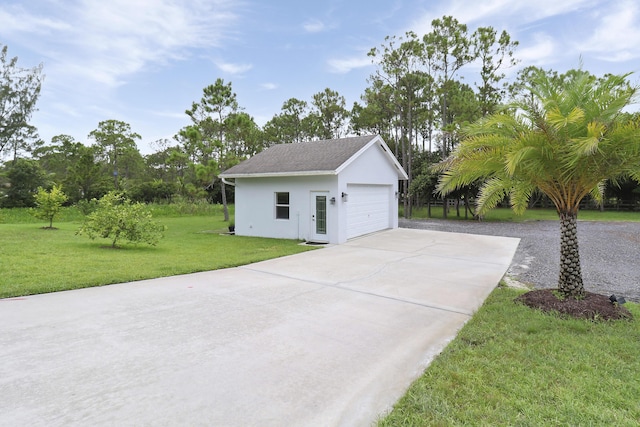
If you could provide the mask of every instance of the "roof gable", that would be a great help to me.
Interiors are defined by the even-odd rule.
[[[338,139],[275,145],[236,165],[224,172],[219,176],[226,178],[272,176],[307,175],[335,175],[378,139],[383,144],[383,148],[396,168],[400,168],[399,177],[406,179],[404,172],[380,136],[371,136],[371,135]]]

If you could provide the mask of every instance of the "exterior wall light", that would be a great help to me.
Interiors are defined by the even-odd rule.
[[[336,198],[335,197],[331,197],[330,201],[331,205],[335,205],[336,201]]]
[[[347,202],[348,200],[348,194],[344,192],[341,193],[342,200],[343,202]]]

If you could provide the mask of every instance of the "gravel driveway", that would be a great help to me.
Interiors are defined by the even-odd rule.
[[[604,222],[578,221],[579,245],[583,278],[586,290],[596,293],[608,295],[612,294],[621,295],[630,300],[640,302],[640,222]],[[533,221],[517,223],[507,222],[486,222],[443,220],[413,220],[399,219],[400,227],[464,233],[514,237],[522,239],[507,274],[518,281],[539,288],[556,288],[559,273],[560,233],[559,221]]]

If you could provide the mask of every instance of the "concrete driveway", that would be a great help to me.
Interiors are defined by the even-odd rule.
[[[418,230],[395,229],[355,239],[346,244],[230,269],[50,294],[0,300],[0,425],[15,426],[200,426],[368,426],[389,409],[478,308],[503,276],[517,247],[519,239]]]

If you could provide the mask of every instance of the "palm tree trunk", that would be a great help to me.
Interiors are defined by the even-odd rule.
[[[561,236],[560,255],[560,268],[558,288],[561,293],[568,297],[579,298],[585,295],[581,272],[579,251],[578,247],[577,224],[577,213],[560,213]]]

